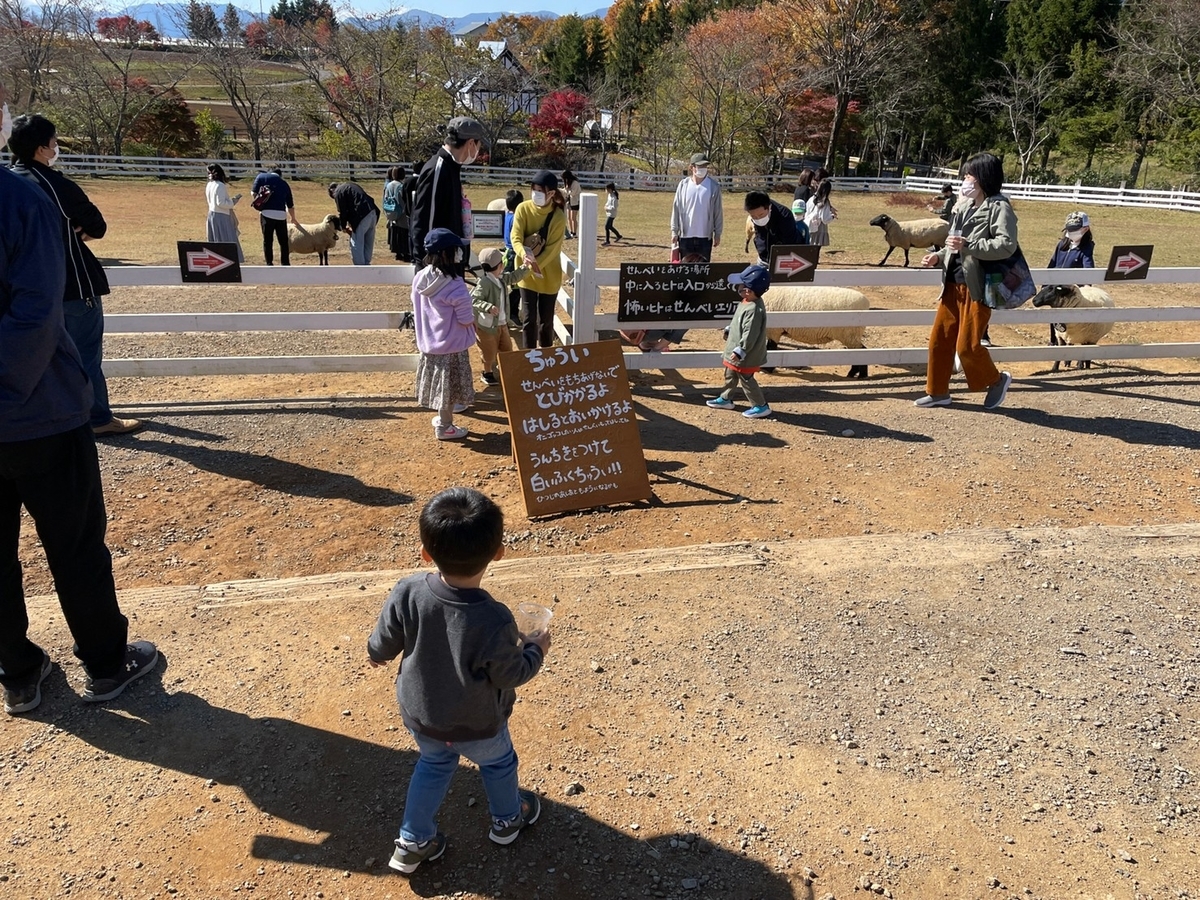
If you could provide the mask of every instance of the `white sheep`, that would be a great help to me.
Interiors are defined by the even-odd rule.
[[[1045,286],[1033,298],[1033,307],[1072,308],[1113,308],[1115,304],[1108,293],[1096,286],[1059,284]],[[1094,345],[1112,330],[1115,322],[1072,322],[1064,324],[1051,324],[1049,345]],[[1081,360],[1078,365],[1082,369],[1091,369],[1091,360]],[[1055,360],[1051,371],[1059,371],[1061,361]]]
[[[487,210],[492,211],[505,211],[507,208],[505,198],[496,198],[488,202]]]
[[[764,307],[770,312],[831,311],[867,310],[870,302],[865,295],[855,289],[826,286],[804,286],[793,284],[774,284],[763,297]],[[841,342],[847,349],[863,349],[864,325],[848,325],[820,328],[791,326],[767,329],[768,349],[777,349],[778,340],[785,334],[798,343],[818,345],[834,341]],[[866,364],[851,366],[848,377],[868,378],[868,368]]]
[[[288,229],[290,253],[309,254],[314,253],[318,255],[318,265],[328,265],[328,253],[338,239],[341,228],[341,219],[333,214],[328,214],[320,224],[289,224]]]
[[[870,220],[869,225],[881,227],[890,247],[878,265],[883,266],[891,252],[898,247],[904,250],[906,268],[909,264],[909,252],[912,247],[923,248],[933,247],[937,249],[944,245],[949,232],[949,223],[939,218],[930,218],[900,222],[885,214],[881,214]]]

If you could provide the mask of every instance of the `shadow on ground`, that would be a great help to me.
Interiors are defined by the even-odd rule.
[[[82,741],[120,760],[135,761],[215,782],[200,793],[220,796],[220,785],[238,788],[256,809],[273,817],[238,816],[248,858],[400,878],[386,867],[415,756],[406,733],[392,731],[401,750],[279,717],[256,717],[214,705],[192,692],[164,693],[159,669],[120,700],[84,715],[58,718],[56,724]],[[476,770],[459,771],[438,823],[450,842],[444,859],[423,866],[407,880],[412,890],[421,896],[463,893],[497,898],[538,896],[566,900],[654,896],[792,898],[797,895],[787,878],[750,859],[684,834],[629,836],[579,810],[544,798],[541,819],[513,845],[500,847],[488,841],[486,803]],[[312,841],[254,831],[275,820],[312,832]],[[196,785],[180,784],[175,802],[190,811],[195,803]],[[296,828],[282,825],[278,830],[294,833]],[[467,795],[480,798],[468,807]]]

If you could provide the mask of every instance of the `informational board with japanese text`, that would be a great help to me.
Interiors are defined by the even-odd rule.
[[[618,322],[639,322],[685,320],[715,320],[731,318],[741,298],[727,280],[729,275],[741,272],[746,266],[733,263],[623,263],[620,268]]]
[[[616,340],[501,353],[499,357],[500,377],[512,431],[513,450],[528,516],[532,517],[616,503],[648,499],[652,495],[620,341]]]

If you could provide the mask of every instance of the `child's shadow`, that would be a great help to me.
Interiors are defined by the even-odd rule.
[[[374,874],[385,873],[416,754],[412,749],[396,749],[281,718],[258,718],[218,707],[191,693],[150,696],[131,694],[120,712],[97,708],[84,715],[62,717],[56,724],[86,743],[119,758],[136,760],[218,783],[203,793],[215,795],[224,809],[238,798],[221,792],[221,784],[239,788],[259,811],[282,821],[279,832],[295,832],[294,825],[324,837],[310,842],[277,834],[256,834],[244,852],[251,857]],[[444,859],[423,866],[408,880],[414,893],[424,896],[457,891],[489,897],[528,897],[527,877],[533,878],[540,896],[548,898],[612,898],[659,888],[645,872],[655,866],[663,878],[674,872],[677,884],[708,888],[707,896],[732,896],[748,889],[747,897],[791,898],[795,895],[787,879],[755,861],[694,839],[671,848],[672,834],[633,839],[584,813],[544,798],[540,821],[514,845],[500,848],[487,840],[486,800],[476,771],[459,772],[438,821],[450,842]],[[412,739],[402,730],[386,733],[407,748]],[[629,872],[629,881],[613,882],[613,870]],[[468,810],[466,795],[479,798]]]

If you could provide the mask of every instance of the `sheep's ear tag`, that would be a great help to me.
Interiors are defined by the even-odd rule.
[[[195,283],[242,283],[242,277],[238,257],[238,244],[231,242],[212,242],[178,241],[177,245],[181,276],[181,280],[184,284]]]
[[[1120,245],[1113,247],[1104,279],[1106,281],[1135,280],[1144,280],[1149,270],[1154,245]]]

